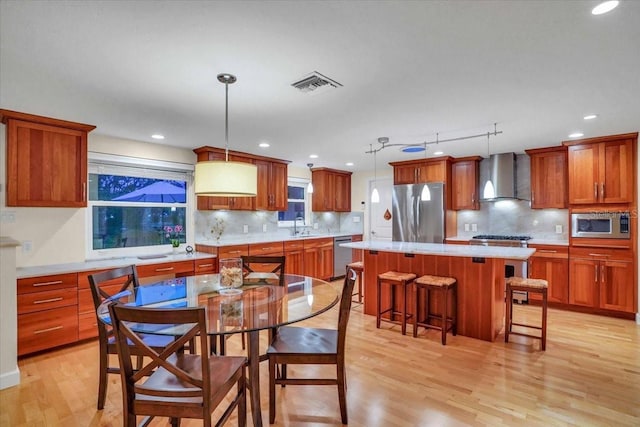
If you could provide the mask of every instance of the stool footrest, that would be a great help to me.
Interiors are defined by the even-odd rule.
[[[512,322],[511,325],[513,326],[517,326],[529,328],[535,329],[542,330],[542,326],[537,326],[525,324],[523,324]]]
[[[541,339],[541,336],[529,334],[518,332],[513,332],[513,331],[508,334],[510,335],[515,335],[527,337]]]

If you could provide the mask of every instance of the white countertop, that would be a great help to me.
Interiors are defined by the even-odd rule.
[[[332,238],[350,236],[362,234],[363,233],[357,233],[335,232],[337,233],[314,234],[306,235],[292,236],[281,234],[251,234],[230,236],[222,239],[218,242],[214,239],[204,239],[196,241],[196,244],[215,247],[234,245],[260,243],[280,242],[285,241],[314,239],[325,238]]]
[[[520,260],[527,260],[536,250],[532,248],[504,247],[494,246],[483,246],[451,244],[425,243],[399,242],[379,241],[364,241],[341,244],[340,246],[354,249],[373,250],[386,252],[407,253],[423,255],[435,255],[459,257],[473,257],[498,258]]]
[[[527,244],[553,245],[564,246],[569,246],[569,241],[567,240],[552,239],[544,238],[533,238],[529,240],[528,239]],[[471,237],[463,237],[456,236],[452,237],[447,237],[445,241],[456,242],[469,242],[471,239]]]
[[[114,258],[95,260],[90,260],[82,262],[26,267],[16,268],[17,278],[21,278],[34,277],[55,274],[61,274],[82,271],[90,271],[128,266],[133,264],[142,265],[170,262],[193,260],[211,258],[217,256],[210,254],[197,252],[190,255],[184,252],[177,254],[159,255],[159,257],[148,259],[141,259],[137,257],[128,257]]]

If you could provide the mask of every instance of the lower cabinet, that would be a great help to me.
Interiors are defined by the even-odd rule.
[[[304,242],[304,275],[314,277],[325,280],[330,280],[333,274],[333,238],[320,238],[318,239],[306,239]]]
[[[549,302],[563,303],[566,304],[569,300],[569,252],[567,247],[552,245],[535,245],[533,244],[528,246],[537,250],[529,260],[528,269],[528,274],[529,278],[545,279],[548,283],[547,298]],[[540,294],[534,293],[530,293],[529,298],[533,300],[541,300]]]
[[[285,265],[285,274],[304,275],[304,241],[302,240],[284,241],[284,253],[286,258]]]
[[[634,264],[631,251],[623,250],[595,248],[572,248],[569,262],[570,272],[569,303],[582,306],[632,313],[636,312],[636,303],[637,299],[634,280]]]

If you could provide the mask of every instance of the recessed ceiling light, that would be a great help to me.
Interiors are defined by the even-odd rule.
[[[352,166],[355,164],[352,162],[348,162],[344,165],[348,166]]]
[[[619,2],[618,0],[611,0],[609,1],[605,1],[599,4],[593,8],[591,13],[594,15],[600,15],[609,12],[618,6]]]
[[[443,153],[443,151],[438,151],[434,152],[434,155],[442,155]]]
[[[267,148],[270,147],[270,144],[265,142],[261,142],[263,143],[259,143],[259,147],[263,148]]]
[[[318,158],[318,155],[314,154],[312,154],[308,157],[314,159]]]
[[[596,118],[599,116],[596,114],[589,114],[591,115],[586,115],[582,118],[585,120],[591,120]]]
[[[157,140],[161,140],[165,139],[164,135],[158,134],[155,134],[151,135],[152,138]]]
[[[584,136],[584,134],[579,132],[575,132],[570,134],[567,136],[570,138],[576,138]]]

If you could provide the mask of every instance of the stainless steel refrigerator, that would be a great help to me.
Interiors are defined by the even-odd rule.
[[[393,230],[393,241],[432,243],[444,243],[444,223],[445,219],[444,200],[444,183],[429,183],[422,184],[395,185],[393,189],[392,210]],[[430,200],[424,201],[420,199],[425,185],[429,187]]]

